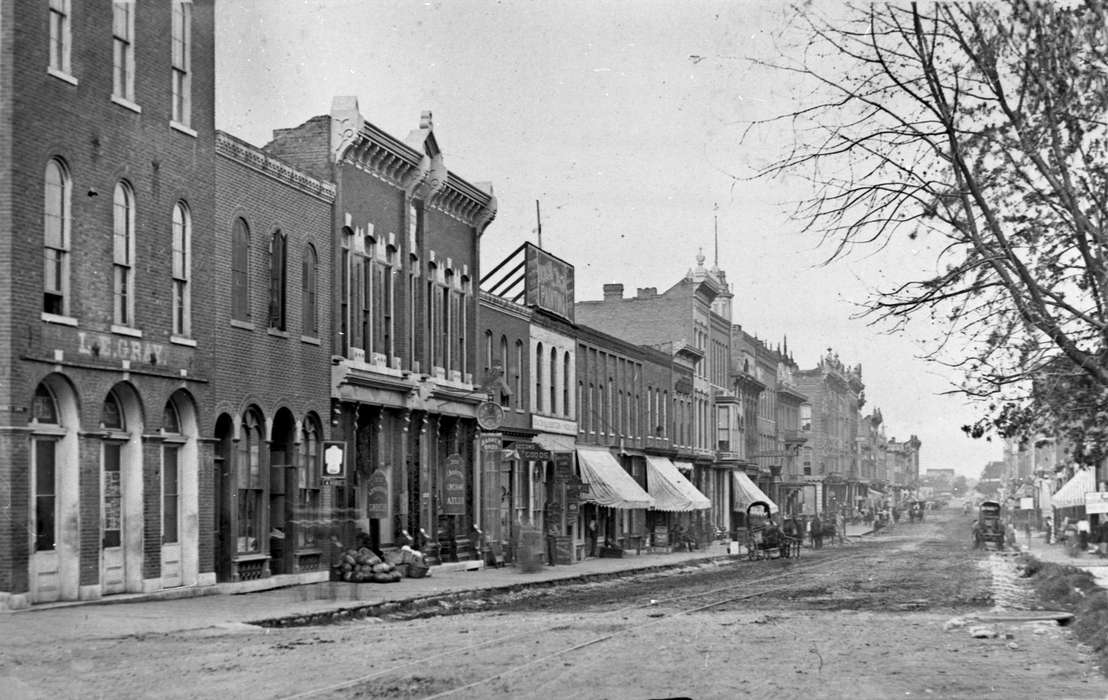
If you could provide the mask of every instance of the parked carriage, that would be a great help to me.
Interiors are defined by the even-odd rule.
[[[909,522],[922,522],[924,519],[924,513],[926,509],[926,501],[921,500],[917,500],[909,502]]]
[[[1002,507],[1000,503],[995,501],[983,501],[978,508],[978,518],[974,525],[974,548],[987,548],[991,543],[999,550],[1004,550],[1005,530],[1002,520]]]
[[[770,504],[764,501],[754,501],[747,507],[746,516],[747,525],[745,546],[749,560],[798,557],[800,553],[800,526],[795,520],[791,519],[781,525],[776,524],[771,517]],[[794,534],[786,534],[790,530]]]

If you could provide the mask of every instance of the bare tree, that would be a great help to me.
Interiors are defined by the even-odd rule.
[[[803,50],[770,65],[813,84],[814,103],[752,125],[752,129],[789,123],[797,136],[793,149],[760,172],[761,177],[802,174],[813,186],[813,195],[796,212],[809,229],[821,232],[837,260],[861,245],[907,245],[910,239],[931,238],[941,251],[935,271],[876,292],[868,305],[870,317],[898,330],[911,320],[926,319],[941,329],[928,357],[960,370],[963,392],[994,398],[994,411],[1019,388],[1029,397],[1027,380],[1049,366],[1082,375],[1100,392],[1108,390],[1108,232],[1105,227],[1108,188],[1108,17],[1102,0],[1064,5],[1012,0],[1003,3],[854,6],[823,16],[811,5],[795,8],[794,20],[809,40]]]

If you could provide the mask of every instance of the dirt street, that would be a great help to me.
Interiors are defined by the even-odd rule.
[[[950,512],[845,546],[805,551],[800,559],[701,565],[655,575],[478,600],[418,617],[367,620],[324,627],[261,629],[248,626],[48,644],[5,637],[0,643],[0,678],[10,679],[3,697],[166,697],[279,698],[283,697],[630,698],[692,697],[857,698],[922,697],[947,698],[1108,698],[1108,682],[1066,629],[1046,622],[983,625],[968,618],[990,612],[998,589],[1008,606],[1033,605],[1007,559],[969,549],[964,519]]]

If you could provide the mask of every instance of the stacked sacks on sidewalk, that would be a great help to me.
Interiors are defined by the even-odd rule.
[[[349,582],[368,582],[387,583],[398,582],[403,576],[394,564],[385,561],[368,548],[363,547],[358,549],[349,549],[343,552],[340,562],[332,568],[332,578]]]

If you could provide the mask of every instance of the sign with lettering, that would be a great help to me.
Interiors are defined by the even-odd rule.
[[[553,454],[554,467],[555,473],[555,479],[563,481],[569,481],[573,475],[573,454],[568,452],[559,452]]]
[[[525,254],[525,304],[533,305],[563,317],[572,322],[574,318],[574,266],[533,245],[528,242]]]
[[[514,443],[512,447],[516,452],[521,460],[528,461],[546,461],[551,459],[551,452],[542,448],[538,444],[531,442],[521,442]]]
[[[389,517],[389,485],[387,476],[383,470],[378,469],[368,477],[366,500],[366,517],[382,519]]]
[[[463,458],[458,454],[453,454],[447,457],[443,485],[443,507],[442,511],[444,515],[464,515],[466,511],[466,489],[465,466]]]
[[[1087,513],[1108,513],[1108,492],[1097,491],[1099,492],[1087,492],[1084,494],[1085,502],[1085,508]]]
[[[323,446],[323,475],[324,480],[336,481],[345,479],[347,474],[346,451],[346,441],[324,441]]]

